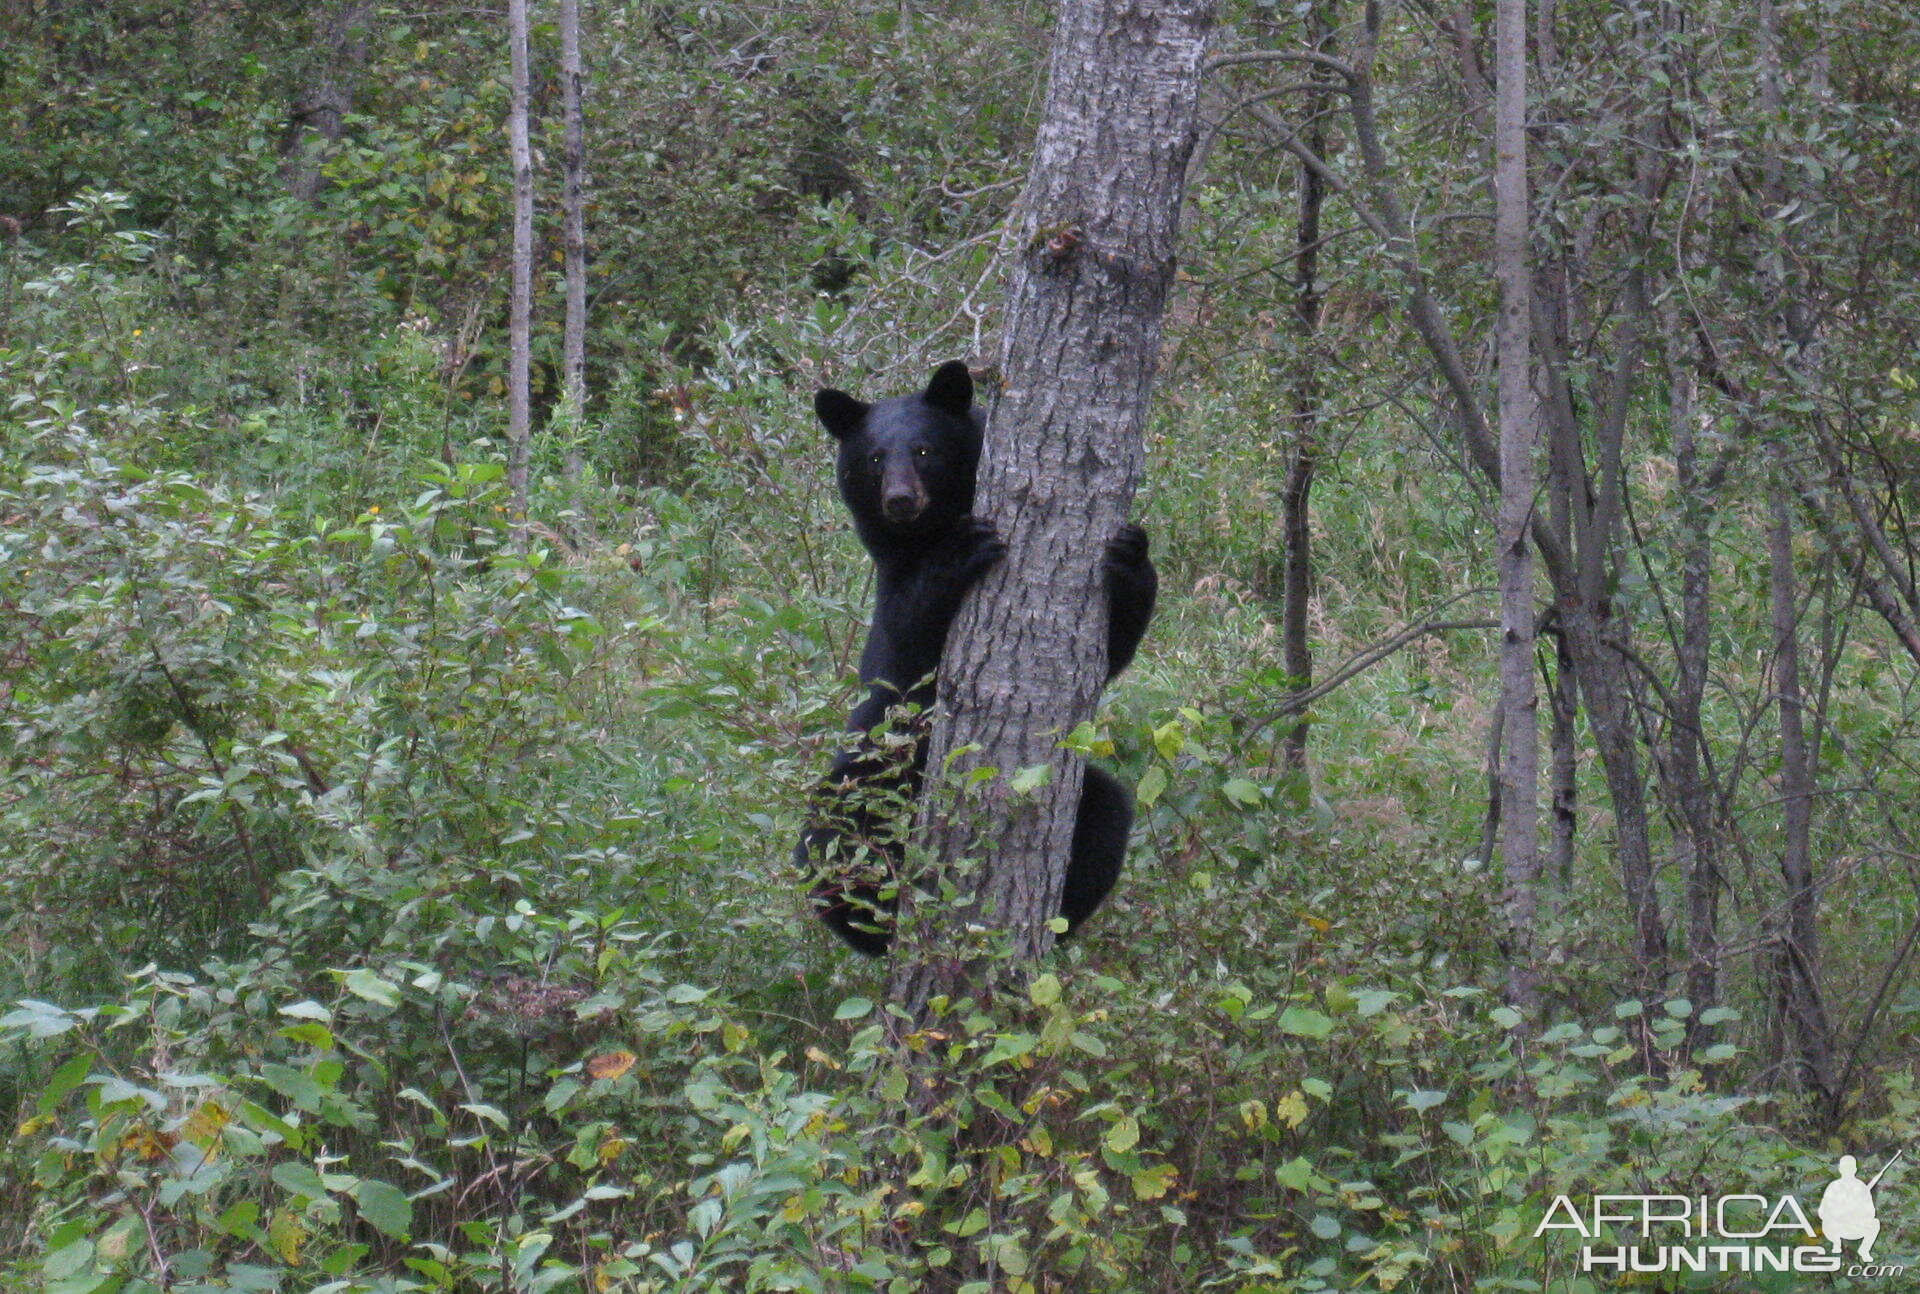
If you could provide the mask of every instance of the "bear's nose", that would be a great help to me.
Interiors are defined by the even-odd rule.
[[[922,509],[922,499],[916,494],[909,492],[887,494],[882,500],[881,506],[883,514],[888,521],[897,524],[905,524],[917,519]]]

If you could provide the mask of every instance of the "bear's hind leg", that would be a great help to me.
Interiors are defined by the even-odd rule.
[[[1110,772],[1090,764],[1085,768],[1082,793],[1077,811],[1072,845],[1059,912],[1067,921],[1069,936],[1101,905],[1114,886],[1122,869],[1133,823],[1134,807],[1132,795]]]

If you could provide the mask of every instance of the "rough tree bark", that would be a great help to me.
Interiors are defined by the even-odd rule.
[[[1529,1015],[1539,1003],[1539,973],[1534,950],[1540,869],[1538,819],[1538,703],[1534,672],[1535,608],[1529,534],[1533,517],[1536,402],[1532,382],[1530,233],[1526,134],[1526,0],[1499,0],[1496,10],[1496,68],[1494,122],[1494,272],[1500,298],[1496,323],[1500,457],[1500,501],[1496,540],[1502,624],[1500,679],[1503,744],[1500,771],[1501,835],[1508,967],[1507,999]]]
[[[323,188],[323,167],[335,144],[343,137],[346,117],[351,110],[355,86],[368,54],[368,28],[375,6],[367,0],[340,0],[327,8],[313,57],[317,60],[311,80],[293,104],[283,174],[290,195],[310,202]]]
[[[531,443],[530,402],[530,348],[533,246],[533,177],[528,118],[530,86],[528,0],[508,0],[511,94],[509,117],[509,141],[512,178],[512,266],[509,311],[509,465],[508,478],[514,524],[523,534],[529,507],[528,480]]]
[[[964,898],[937,920],[903,922],[888,991],[916,1020],[932,999],[965,986],[971,969],[958,944],[960,922],[979,922],[1007,930],[1019,955],[1033,958],[1049,947],[1082,778],[1080,761],[1063,757],[1060,739],[1093,710],[1105,673],[1104,545],[1123,522],[1141,470],[1144,422],[1159,348],[1162,311],[1174,277],[1174,245],[1186,163],[1197,133],[1197,88],[1213,14],[1213,0],[1061,0],[1032,175],[1021,205],[1019,247],[1000,365],[1004,385],[994,403],[981,468],[976,511],[996,522],[1010,555],[967,600],[949,640],[940,675],[941,717],[933,733],[920,837],[927,866],[959,885]],[[1053,768],[1052,780],[1032,795],[1014,796],[1004,776],[976,784],[955,812],[942,802],[940,770],[962,749],[956,767]]]
[[[568,479],[578,479],[583,465],[577,439],[586,406],[585,362],[586,294],[584,91],[584,75],[580,49],[579,0],[559,0],[564,126],[563,165],[563,221],[565,303],[562,370],[565,423],[576,440],[566,453],[565,469]]]

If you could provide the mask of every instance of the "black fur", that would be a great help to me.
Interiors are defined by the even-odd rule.
[[[966,592],[1005,555],[991,522],[971,516],[984,421],[973,403],[972,379],[962,362],[943,364],[923,392],[868,404],[835,389],[816,394],[815,414],[839,443],[837,478],[841,495],[876,569],[876,604],[859,671],[867,692],[849,717],[848,731],[857,735],[814,796],[809,823],[795,850],[796,863],[814,879],[812,897],[822,920],[855,951],[884,955],[891,941],[901,855],[926,763],[926,715],[934,699],[934,678],[949,630]],[[1132,796],[1111,773],[1087,766],[1061,905],[1070,933],[1106,899],[1122,867],[1133,815]],[[1144,530],[1126,525],[1106,545],[1106,584],[1109,601],[1109,680],[1132,660],[1152,613],[1158,585]]]

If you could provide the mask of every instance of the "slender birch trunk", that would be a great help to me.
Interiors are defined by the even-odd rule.
[[[511,92],[509,141],[512,176],[512,262],[509,317],[508,405],[509,409],[509,486],[514,524],[523,537],[529,509],[529,468],[531,444],[530,401],[530,351],[533,251],[533,177],[528,115],[530,89],[528,0],[508,0]]]
[[[1499,0],[1496,11],[1496,73],[1494,119],[1494,268],[1499,297],[1497,321],[1500,501],[1496,543],[1501,601],[1501,854],[1505,885],[1509,1003],[1530,1014],[1539,1004],[1539,972],[1534,951],[1539,881],[1537,695],[1534,666],[1535,604],[1529,534],[1534,514],[1536,411],[1531,369],[1531,285],[1526,133],[1526,0]]]
[[[579,0],[559,0],[558,8],[562,66],[564,145],[563,219],[565,306],[562,367],[565,416],[563,422],[574,439],[564,458],[567,478],[578,479],[583,465],[578,440],[584,421],[586,398],[585,362],[586,296],[584,77],[580,46]]]

